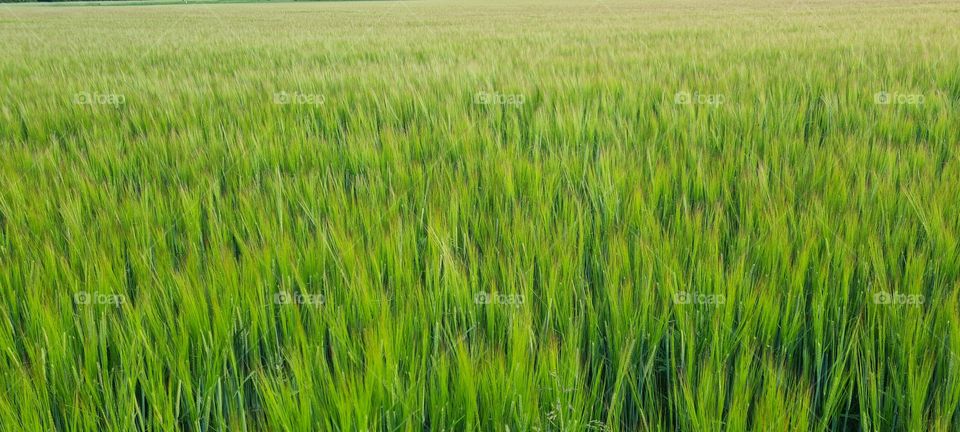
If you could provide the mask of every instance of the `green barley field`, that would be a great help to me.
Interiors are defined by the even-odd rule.
[[[960,431],[960,4],[952,0],[613,0],[457,2],[434,0],[242,4],[0,4],[0,431]]]

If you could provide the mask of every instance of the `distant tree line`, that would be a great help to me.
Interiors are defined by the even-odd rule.
[[[129,0],[0,0],[0,3],[26,3],[37,2],[44,3],[67,2],[79,2],[83,1],[88,2],[100,2],[123,1],[131,1]]]
[[[65,2],[69,2],[92,1],[90,0],[0,0],[0,3],[26,3],[37,2],[44,3]],[[92,0],[97,2],[122,1],[130,1],[128,0]]]
[[[50,3],[73,2],[105,3],[114,2],[124,2],[139,1],[137,0],[0,0],[0,4],[7,3]],[[204,3],[218,0],[138,0],[147,3],[168,3],[183,2],[192,3],[197,2]],[[220,0],[226,2],[246,2],[255,1],[257,0]],[[290,0],[293,1],[332,1],[330,0]],[[277,1],[275,0],[259,0],[262,1]]]

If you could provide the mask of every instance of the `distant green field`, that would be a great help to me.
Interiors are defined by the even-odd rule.
[[[0,5],[0,431],[529,431],[960,431],[960,31],[960,4],[952,0],[616,1],[537,2],[362,2],[100,7]]]

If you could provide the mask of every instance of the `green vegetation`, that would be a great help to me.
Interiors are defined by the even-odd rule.
[[[296,2],[315,2],[338,1],[382,1],[380,0],[0,0],[0,4],[7,3],[36,3],[36,5],[57,6],[77,6],[81,5],[90,6],[119,6],[123,5],[128,6],[174,5],[182,5],[186,4],[195,5],[223,4],[246,3],[256,3],[260,4],[269,3]]]
[[[514,4],[395,2],[97,7],[0,6],[0,430],[420,431],[424,430],[949,431],[960,427],[960,31],[960,7],[954,1],[663,1]]]

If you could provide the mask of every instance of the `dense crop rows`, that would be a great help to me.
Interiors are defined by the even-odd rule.
[[[0,430],[764,430],[957,430],[960,419],[960,31],[960,5],[952,1],[692,2],[687,0],[534,4],[370,3],[100,7],[0,6]]]

